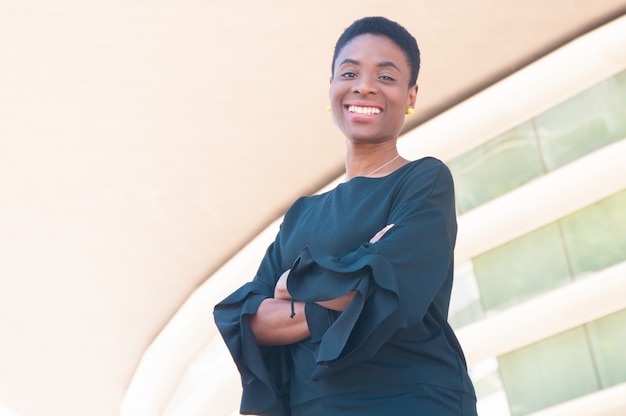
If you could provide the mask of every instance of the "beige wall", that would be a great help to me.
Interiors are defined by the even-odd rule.
[[[192,289],[207,276],[208,259],[223,229],[208,227],[222,214],[210,187],[215,179],[206,159],[214,151],[209,115],[219,104],[211,99],[210,85],[212,69],[211,42],[216,38],[207,22],[206,2],[133,2],[3,1],[0,10],[0,402],[25,415],[114,415],[142,351]]]

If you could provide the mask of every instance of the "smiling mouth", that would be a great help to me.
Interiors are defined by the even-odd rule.
[[[349,112],[353,113],[369,115],[380,114],[381,112],[382,111],[378,108],[372,107],[363,107],[351,105],[347,107],[347,108]]]

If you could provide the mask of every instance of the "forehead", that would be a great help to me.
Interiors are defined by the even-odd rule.
[[[388,61],[393,63],[400,68],[409,68],[408,58],[403,50],[393,41],[389,38],[383,35],[373,34],[363,34],[355,37],[345,44],[337,56],[336,63],[338,67],[345,59],[349,59],[364,63],[373,61],[375,63]]]

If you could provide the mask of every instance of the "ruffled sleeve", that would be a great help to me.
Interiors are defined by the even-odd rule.
[[[397,330],[409,327],[421,322],[430,307],[440,308],[439,312],[447,315],[447,300],[437,304],[437,297],[444,285],[451,285],[453,266],[453,252],[456,235],[456,221],[452,178],[447,167],[437,159],[428,159],[421,163],[418,172],[408,177],[395,192],[388,223],[395,225],[375,244],[365,242],[355,250],[341,257],[335,257],[317,248],[305,247],[293,266],[288,281],[288,289],[294,298],[301,301],[313,302],[336,298],[351,290],[357,291],[355,298],[323,335],[319,345],[316,368],[312,378],[318,379],[373,356]]]
[[[280,255],[277,245],[272,244],[265,255],[254,281],[245,284],[214,307],[215,322],[240,372],[243,389],[240,410],[241,414],[260,414],[270,416],[287,416],[289,407],[288,382],[290,369],[288,346],[272,347],[259,347],[249,324],[249,316],[255,314],[264,298],[273,297],[274,280],[279,266]]]

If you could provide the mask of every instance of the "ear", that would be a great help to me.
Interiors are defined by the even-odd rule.
[[[409,107],[414,107],[416,102],[417,93],[419,88],[417,84],[409,88],[409,92],[408,96],[407,105]]]

